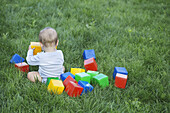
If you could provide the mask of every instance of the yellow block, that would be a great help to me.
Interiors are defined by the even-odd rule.
[[[33,55],[35,55],[40,52],[42,51],[42,50],[40,42],[31,42],[30,44],[32,49],[35,48],[33,52]]]
[[[77,73],[85,72],[85,69],[77,68],[71,68],[71,73],[74,75]]]
[[[64,90],[64,86],[61,80],[57,80],[51,79],[49,85],[48,86],[48,90],[52,95],[52,91],[54,94],[58,93],[56,94],[61,94],[63,91]]]

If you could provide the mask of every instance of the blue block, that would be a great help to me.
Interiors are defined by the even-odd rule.
[[[60,75],[60,79],[63,81],[70,75],[74,80],[75,78],[75,77],[72,73],[68,72],[67,72],[65,73],[64,73]]]
[[[10,63],[20,63],[25,61],[25,59],[21,57],[17,54],[15,54],[14,56],[13,54],[12,60],[11,58]]]
[[[81,81],[81,79],[78,83],[82,88],[83,86],[83,90],[81,94],[82,95],[83,93],[87,93],[92,91],[93,90],[93,86],[86,81]]]
[[[114,80],[115,78],[117,73],[124,74],[124,75],[128,75],[128,73],[126,69],[127,68],[121,67],[115,67],[114,69],[113,76]]]
[[[96,58],[94,49],[90,49],[92,50],[84,50],[83,55],[83,59],[85,60],[93,57],[95,60]]]

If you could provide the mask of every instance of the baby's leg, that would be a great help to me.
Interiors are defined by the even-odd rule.
[[[42,80],[42,79],[39,73],[37,72],[29,72],[27,75],[27,77],[30,81],[35,82],[37,80],[41,82]]]

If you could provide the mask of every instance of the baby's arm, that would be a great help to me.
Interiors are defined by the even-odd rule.
[[[28,64],[31,65],[39,65],[39,59],[40,61],[39,56],[40,55],[33,55],[33,49],[30,48],[27,53],[27,55],[26,59]]]

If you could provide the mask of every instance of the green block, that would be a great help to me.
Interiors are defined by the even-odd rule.
[[[58,80],[60,79],[57,77],[48,77],[47,80],[46,85],[48,86],[50,82],[51,79]]]
[[[90,83],[90,75],[84,72],[80,73],[76,73],[75,75],[75,79],[78,83],[79,80],[86,81]]]
[[[108,76],[104,75],[105,74],[100,74],[95,76],[94,76],[92,80],[93,83],[95,84],[99,84],[100,87],[104,88],[110,85],[109,84]]]
[[[95,76],[99,74],[99,72],[95,71],[89,71],[91,70],[87,71],[87,75],[88,73],[91,77],[91,79]]]

